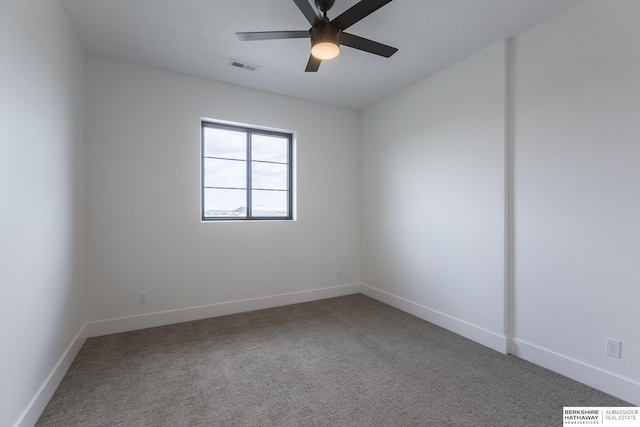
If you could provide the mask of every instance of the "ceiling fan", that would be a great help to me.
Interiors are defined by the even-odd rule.
[[[351,26],[393,0],[362,0],[332,20],[327,17],[327,13],[334,4],[335,0],[314,0],[316,6],[320,12],[316,11],[307,0],[293,0],[302,13],[312,26],[308,31],[276,31],[254,32],[236,32],[237,37],[242,41],[305,38],[311,38],[311,54],[305,70],[307,72],[317,72],[322,60],[334,59],[340,52],[340,45],[346,46],[389,58],[399,49],[345,32],[347,28]]]

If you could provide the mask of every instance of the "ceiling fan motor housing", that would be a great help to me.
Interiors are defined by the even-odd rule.
[[[315,25],[310,29],[311,41],[312,46],[317,43],[325,41],[332,42],[336,44],[340,44],[339,41],[340,29],[336,26],[328,22],[322,22]]]

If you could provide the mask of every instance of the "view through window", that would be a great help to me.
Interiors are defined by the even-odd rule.
[[[269,131],[255,128],[202,121],[202,220],[211,220],[292,219],[292,135],[288,133]]]

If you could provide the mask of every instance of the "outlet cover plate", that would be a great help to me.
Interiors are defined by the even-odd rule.
[[[606,344],[605,353],[610,356],[618,358],[621,358],[621,341],[611,338],[606,337]]]
[[[147,292],[140,292],[138,295],[138,304],[146,304],[147,302]]]

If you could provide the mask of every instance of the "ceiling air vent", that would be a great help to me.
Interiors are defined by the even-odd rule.
[[[259,66],[251,64],[236,60],[232,59],[229,63],[231,66],[243,69],[250,71],[256,71],[259,67]]]

